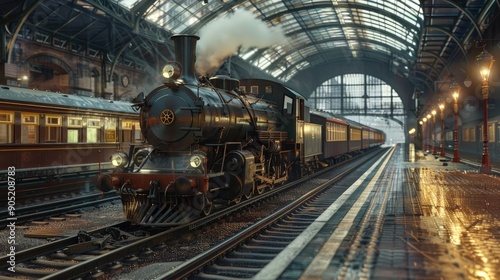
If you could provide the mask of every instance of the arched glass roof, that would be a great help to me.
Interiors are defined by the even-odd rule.
[[[147,4],[149,8],[144,15],[147,19],[174,33],[185,33],[196,34],[211,21],[240,9],[248,10],[268,25],[280,28],[286,37],[288,42],[263,49],[249,48],[239,51],[239,56],[261,69],[284,81],[288,80],[301,70],[322,63],[343,59],[362,59],[377,60],[391,64],[394,70],[408,76],[411,66],[415,62],[423,21],[423,13],[417,0],[400,1],[396,0],[334,0],[330,1],[310,0],[292,0],[288,1],[276,0],[257,1],[201,0],[123,0],[117,2],[133,10]]]
[[[424,98],[449,87],[451,75],[462,81],[473,75],[472,63],[481,45],[494,44],[493,40],[483,38],[483,34],[493,34],[490,25],[495,24],[500,7],[499,0],[476,0],[472,1],[440,0],[247,0],[83,0],[71,1],[49,0],[28,0],[24,1],[0,1],[0,19],[5,25],[8,44],[5,51],[7,63],[11,62],[16,40],[21,38],[90,56],[108,58],[113,66],[119,63],[156,75],[161,66],[173,56],[172,45],[169,39],[173,33],[200,34],[200,43],[207,38],[217,40],[209,50],[223,49],[230,45],[235,48],[225,56],[237,54],[241,59],[232,59],[227,68],[236,78],[255,74],[267,76],[255,69],[261,69],[275,77],[305,92],[310,92],[329,77],[345,73],[361,72],[386,78],[388,83],[395,83],[406,96],[402,98],[407,105],[415,93]],[[279,43],[263,44],[265,36],[260,30],[240,28],[237,23],[246,23],[281,31],[274,34]],[[206,36],[204,31],[221,17],[231,17],[231,21],[222,26],[211,36]],[[236,16],[242,11],[250,15],[250,20],[239,20],[243,16]],[[233,46],[243,39],[252,44],[241,47]]]

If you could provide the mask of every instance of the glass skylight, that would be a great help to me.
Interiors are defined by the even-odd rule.
[[[268,26],[275,26],[281,28],[288,39],[287,45],[274,46],[263,52],[254,48],[239,52],[240,56],[254,65],[272,74],[279,74],[279,78],[286,81],[303,68],[322,63],[324,58],[336,54],[340,58],[375,57],[389,62],[395,52],[400,58],[398,62],[404,64],[397,69],[404,69],[414,63],[423,21],[423,13],[417,0],[296,0],[284,1],[280,0],[248,1],[209,0],[205,6],[201,0],[156,0],[145,14],[146,18],[173,33],[196,32],[219,15],[224,15],[238,9],[244,9],[252,12],[256,17],[266,22]],[[115,0],[128,8],[141,4],[141,0]],[[378,52],[381,54],[373,57],[372,52]],[[329,53],[322,57],[321,53]],[[345,51],[338,51],[341,47]]]

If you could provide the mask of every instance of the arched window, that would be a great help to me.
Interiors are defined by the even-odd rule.
[[[385,130],[388,135],[388,140],[392,139],[396,142],[404,141],[404,136],[402,130],[406,117],[402,101],[397,92],[389,85],[383,81],[373,76],[362,74],[344,74],[333,78],[326,81],[315,90],[308,99],[308,106],[314,109],[321,110],[345,116],[351,119],[367,125],[371,125]],[[391,124],[392,121],[396,122],[400,125]],[[393,137],[390,131],[395,131]]]
[[[375,115],[404,116],[404,110],[402,101],[397,92],[390,86],[383,81],[375,77],[363,74],[346,74],[338,76],[326,81],[316,89],[310,97],[308,103],[310,107],[331,112],[336,114],[347,115],[367,115],[365,114]]]

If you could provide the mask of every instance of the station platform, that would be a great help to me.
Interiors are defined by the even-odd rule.
[[[266,275],[274,275],[268,279],[500,279],[500,176],[479,174],[479,168],[471,165],[451,162],[449,158],[437,156],[414,150],[412,144],[396,146],[394,154],[388,162],[369,197],[360,208],[368,210],[356,216],[348,226],[341,228],[342,223],[337,220],[335,225],[328,225],[333,219],[326,221],[324,228],[330,228],[330,232],[321,232],[300,248],[289,248],[264,268],[254,279],[259,279]],[[282,272],[275,273],[281,259],[288,258],[287,254],[294,254],[293,258]],[[373,191],[379,187],[387,190],[379,195]],[[342,239],[333,235],[339,230],[344,231]],[[366,234],[359,235],[355,232],[362,231]],[[382,195],[388,199],[382,200]]]

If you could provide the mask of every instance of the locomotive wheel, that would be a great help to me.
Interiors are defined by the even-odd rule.
[[[240,196],[236,198],[230,201],[230,202],[234,202],[236,204],[240,203],[242,198],[241,196]]]
[[[210,215],[213,207],[213,203],[212,202],[207,200],[204,207],[203,206],[202,215],[206,216]]]
[[[253,192],[253,188],[250,192],[245,195],[245,199],[249,199],[252,198],[254,190]]]
[[[208,193],[201,193],[194,196],[192,202],[192,207],[199,212],[201,216],[209,216],[212,210],[213,203],[211,199],[210,193],[206,192]]]
[[[213,207],[213,201],[205,194],[203,194],[203,201],[202,216],[206,216],[210,215]]]
[[[260,188],[258,186],[256,190],[259,195],[263,193],[264,193],[264,189],[266,189],[264,187]]]

